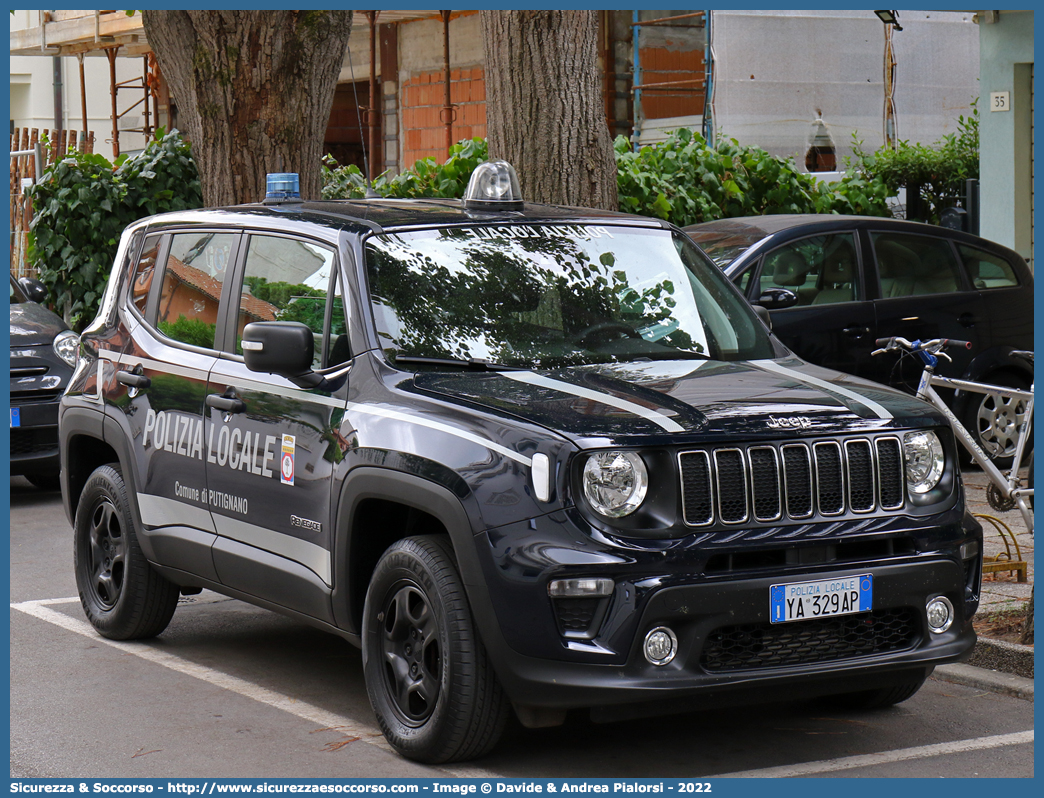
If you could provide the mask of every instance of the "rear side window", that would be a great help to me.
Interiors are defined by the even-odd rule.
[[[959,269],[948,241],[926,236],[889,233],[871,233],[878,268],[882,298],[894,298],[956,292],[962,288]]]
[[[143,250],[137,263],[131,285],[131,301],[143,318],[148,319],[147,310],[148,301],[153,284],[153,279],[155,275],[161,236],[152,236],[145,240]]]
[[[975,248],[962,245],[958,245],[958,249],[966,270],[973,285],[978,289],[986,289],[1001,288],[1017,286],[1019,282],[1011,265],[1008,261],[1000,256]]]
[[[158,311],[158,327],[164,335],[176,341],[205,348],[214,348],[216,326],[223,283],[231,268],[230,260],[233,254],[237,233],[192,232],[176,234],[172,236],[165,266]]]

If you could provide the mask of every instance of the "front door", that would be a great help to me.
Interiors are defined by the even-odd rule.
[[[336,252],[327,245],[287,236],[253,234],[248,237],[236,282],[239,291],[236,318],[229,321],[229,350],[212,368],[205,403],[208,500],[218,537],[214,547],[214,561],[223,584],[253,595],[278,596],[283,605],[319,618],[330,618],[328,590],[331,583],[332,503],[333,474],[343,452],[338,434],[345,407],[345,391],[302,390],[280,376],[250,372],[242,360],[241,335],[246,324],[257,321],[299,321],[309,326],[315,335],[315,369],[347,360],[343,308],[337,288]]]
[[[864,376],[872,366],[873,333],[876,327],[874,305],[865,297],[861,263],[854,233],[844,232],[813,236],[790,242],[766,254],[758,271],[747,290],[748,297],[753,303],[768,288],[784,288],[797,295],[798,301],[793,307],[771,311],[774,334],[800,357],[814,364],[839,371]]]

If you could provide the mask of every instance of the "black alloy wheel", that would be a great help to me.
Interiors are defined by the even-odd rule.
[[[122,640],[152,637],[162,632],[168,624],[176,608],[180,592],[178,588],[155,571],[145,558],[137,539],[126,486],[117,466],[101,466],[91,474],[79,498],[74,527],[74,559],[76,579],[82,606],[89,621],[103,637]]]
[[[383,734],[395,750],[406,758],[431,764],[473,759],[490,751],[498,741],[506,723],[509,705],[478,635],[450,541],[444,534],[406,538],[391,545],[378,560],[367,590],[362,629],[363,664],[368,695]]]
[[[392,589],[378,618],[380,625],[380,654],[383,661],[384,687],[405,723],[418,726],[429,718],[436,705],[441,686],[442,660],[438,626],[430,606],[421,588],[415,584],[407,581]]]
[[[87,530],[89,545],[86,554],[87,559],[86,568],[90,575],[91,585],[99,605],[106,610],[111,610],[116,606],[123,589],[126,558],[126,540],[116,507],[107,496],[101,496],[96,502],[92,511]]]

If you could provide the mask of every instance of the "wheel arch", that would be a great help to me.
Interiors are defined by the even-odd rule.
[[[485,591],[474,536],[479,530],[473,529],[469,515],[460,498],[448,488],[415,475],[378,467],[358,467],[349,472],[342,485],[337,504],[333,558],[333,612],[338,626],[352,633],[360,634],[363,606],[369,579],[381,554],[398,539],[421,534],[445,534],[449,537],[461,576],[473,607],[477,604],[475,590]],[[482,627],[481,612],[476,611],[476,621]]]

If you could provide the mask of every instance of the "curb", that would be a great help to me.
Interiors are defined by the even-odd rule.
[[[1022,677],[1032,680],[1034,676],[1034,647],[1025,645],[980,637],[977,642],[966,664]]]
[[[941,681],[955,683],[975,688],[1003,694],[1030,701],[1034,699],[1034,684],[1032,679],[1016,675],[996,671],[961,663],[937,666],[932,678]]]

